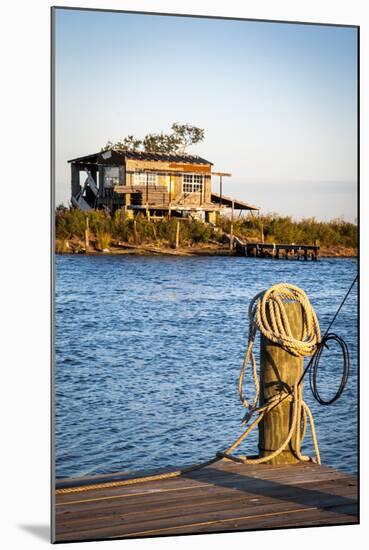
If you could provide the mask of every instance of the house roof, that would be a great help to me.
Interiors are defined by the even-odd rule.
[[[231,197],[218,194],[219,193],[211,192],[211,202],[214,203],[223,205],[231,208],[233,202],[233,207],[238,210],[253,210],[258,211],[261,209],[258,207],[250,204],[240,200]]]
[[[126,158],[140,160],[159,161],[174,162],[192,164],[201,164],[212,165],[213,163],[203,158],[196,155],[191,155],[184,153],[178,154],[154,153],[139,151],[116,151],[112,149],[110,150],[104,151],[90,155],[76,158],[69,160],[70,163],[83,163],[94,164],[107,163],[109,164],[120,161]]]

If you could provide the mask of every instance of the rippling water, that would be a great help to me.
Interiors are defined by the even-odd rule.
[[[241,419],[245,411],[237,397],[237,381],[245,350],[248,327],[247,310],[250,299],[258,292],[278,282],[289,282],[305,289],[317,313],[323,333],[356,273],[357,261],[350,259],[321,259],[317,262],[280,261],[236,257],[57,256],[56,261],[56,477],[74,476],[189,464],[209,458],[235,440],[241,432]],[[314,414],[323,464],[351,472],[357,471],[357,291],[355,287],[331,330],[347,339],[352,361],[349,382],[340,400],[330,407],[322,407],[313,400],[309,387],[305,384],[305,398]],[[323,395],[330,396],[339,383],[340,366],[333,348],[324,355],[319,386]],[[245,452],[257,453],[257,434],[255,431],[240,449]],[[312,451],[309,440],[303,450]]]

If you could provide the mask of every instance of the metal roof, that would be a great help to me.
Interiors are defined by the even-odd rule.
[[[184,153],[179,154],[174,154],[138,151],[117,151],[113,149],[111,150],[103,151],[93,154],[68,160],[69,163],[74,162],[74,163],[83,162],[97,164],[106,162],[110,163],[115,160],[118,161],[127,158],[131,159],[155,161],[159,161],[174,162],[192,164],[201,164],[212,165],[213,163],[203,158],[196,155],[191,155]]]
[[[259,211],[261,207],[258,207],[237,199],[233,199],[232,197],[222,195],[212,192],[211,195],[211,201],[214,203],[223,205],[231,208],[233,203],[234,208],[238,210],[252,210]]]

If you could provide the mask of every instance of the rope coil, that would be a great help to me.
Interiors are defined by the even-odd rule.
[[[286,399],[290,400],[292,404],[292,417],[289,431],[285,440],[280,447],[266,456],[255,458],[239,457],[237,461],[250,464],[260,464],[272,460],[285,450],[296,431],[296,447],[294,451],[298,459],[302,461],[315,461],[320,463],[320,456],[313,417],[308,405],[302,400],[302,389],[298,379],[290,390],[284,388],[278,393],[270,398],[261,406],[257,406],[260,396],[260,388],[256,361],[253,349],[257,330],[268,340],[276,344],[289,353],[297,357],[311,356],[317,351],[320,340],[320,329],[317,317],[304,291],[296,286],[285,283],[279,283],[256,295],[252,300],[249,307],[249,330],[247,350],[239,377],[238,388],[239,397],[243,405],[248,410],[242,422],[246,425],[254,414],[258,415],[254,421],[230,448],[221,455],[234,460],[234,456],[230,454],[262,420],[264,416]],[[285,308],[285,302],[293,302],[301,304],[302,316],[302,336],[301,340],[293,336],[291,328]],[[315,452],[315,459],[302,455],[301,450],[301,445],[306,432],[307,420],[309,421]],[[244,394],[243,388],[246,371],[250,362],[254,384],[254,397],[251,404]]]

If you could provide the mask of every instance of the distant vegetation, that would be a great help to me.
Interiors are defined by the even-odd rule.
[[[265,242],[308,244],[316,244],[327,247],[338,246],[357,249],[357,226],[339,219],[328,222],[320,222],[312,218],[295,221],[290,217],[284,217],[277,214],[255,216],[249,215],[243,218],[235,220],[233,224],[233,234],[245,241],[253,242],[261,240],[263,232]],[[176,229],[178,218],[165,219],[150,221],[141,213],[136,216],[135,221],[125,216],[123,210],[118,210],[111,216],[108,212],[101,210],[95,210],[88,213],[89,232],[92,245],[98,249],[103,250],[115,242],[120,241],[132,244],[154,244],[158,246],[170,246],[176,241]],[[186,246],[222,242],[223,233],[231,233],[231,218],[219,216],[215,226],[196,220],[181,220],[180,227],[180,246]],[[61,206],[56,209],[56,246],[58,252],[68,252],[68,241],[84,241],[87,214],[77,209],[68,209]]]
[[[100,210],[95,210],[88,213],[88,218],[90,237],[94,240],[97,249],[108,248],[113,241],[120,241],[132,244],[152,244],[170,246],[175,243],[178,218],[150,221],[141,213],[136,216],[134,220],[125,216],[122,210],[117,210],[112,216],[107,212]],[[79,210],[59,207],[56,212],[56,238],[57,252],[66,252],[66,242],[75,239],[84,240],[87,214]],[[180,244],[183,246],[201,243],[208,243],[217,237],[215,228],[198,220],[182,220],[180,227]]]
[[[260,239],[263,231],[265,243],[276,243],[317,244],[321,246],[342,246],[352,248],[357,248],[357,226],[340,218],[325,222],[318,221],[314,218],[308,218],[298,221],[294,221],[290,216],[281,216],[275,213],[251,217],[253,216],[249,216],[234,223],[234,234],[245,240],[249,240]],[[231,222],[229,218],[223,218],[221,224],[224,231],[229,232],[230,230]]]

